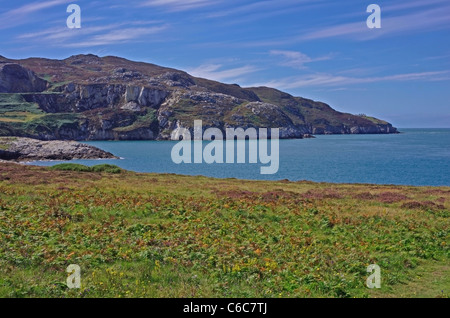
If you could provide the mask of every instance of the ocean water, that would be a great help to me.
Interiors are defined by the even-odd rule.
[[[304,180],[339,183],[359,183],[413,185],[450,186],[450,129],[400,129],[401,134],[389,135],[339,135],[317,136],[313,139],[287,140],[280,140],[279,169],[277,173],[264,175],[260,173],[260,168],[269,164],[205,164],[174,164],[171,158],[171,151],[176,142],[168,141],[107,141],[85,142],[124,158],[119,160],[76,160],[70,161],[91,166],[103,163],[115,164],[125,169],[140,172],[172,173],[190,175],[201,175],[219,178],[228,178],[270,180],[288,179],[293,181]],[[61,163],[60,160],[50,162],[34,162],[29,164],[45,166]],[[205,141],[204,146],[210,143]]]

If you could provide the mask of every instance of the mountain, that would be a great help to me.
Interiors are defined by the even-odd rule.
[[[192,76],[185,72],[148,63],[136,62],[113,56],[100,57],[91,54],[72,56],[63,60],[32,58],[17,60],[0,57],[0,136],[14,136],[29,137],[44,140],[60,139],[83,140],[160,140],[169,139],[173,131],[183,127],[192,129],[194,120],[203,119],[203,128],[216,127],[224,131],[228,127],[280,128],[280,138],[300,138],[314,134],[377,134],[396,133],[397,129],[387,122],[363,115],[358,116],[336,111],[326,104],[299,97],[295,97],[275,89],[266,87],[243,88],[236,84],[226,84]]]

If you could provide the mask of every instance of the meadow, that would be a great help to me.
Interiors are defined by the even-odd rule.
[[[51,168],[29,166],[0,162],[0,297],[450,297],[449,230],[450,188],[359,184],[342,184],[278,181],[252,181],[166,174],[145,174],[126,171],[107,165],[95,168],[67,165]],[[81,289],[69,289],[66,284],[68,264],[78,264],[81,268]],[[381,289],[366,288],[367,268],[372,263],[381,267]]]

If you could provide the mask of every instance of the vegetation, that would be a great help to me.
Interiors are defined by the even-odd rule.
[[[363,114],[359,116],[370,121],[374,123],[375,124],[387,124],[387,122],[370,116],[368,116],[364,114]]]
[[[40,109],[38,105],[34,103],[30,103],[26,102],[24,98],[19,94],[8,94],[0,93],[0,123],[5,122],[5,123],[24,122],[30,121],[34,119],[38,118],[46,114]]]
[[[73,126],[78,127],[78,123],[82,116],[74,113],[64,113],[52,114],[43,112],[36,103],[32,103],[26,102],[22,94],[4,94],[0,94],[0,135],[7,136],[34,136],[40,133],[46,133],[50,134],[64,126]]]
[[[61,171],[67,171],[88,172],[98,172],[115,173],[119,173],[123,170],[122,169],[115,165],[105,164],[97,165],[90,167],[83,165],[79,164],[67,163],[62,163],[64,164],[59,164],[51,167],[49,168],[50,170]]]
[[[123,127],[117,127],[113,129],[114,131],[119,132],[126,132],[131,131],[142,128],[153,128],[154,131],[158,126],[158,124],[156,114],[156,110],[154,109],[149,109],[146,113],[140,116],[137,116],[136,120],[130,125]]]
[[[325,183],[252,181],[158,174],[142,174],[124,171],[120,175],[86,171],[79,166],[69,165],[47,168],[0,163],[0,297],[362,297],[407,296],[448,297],[449,293],[449,228],[450,188],[365,185],[338,185]],[[382,285],[381,290],[370,290],[365,286],[368,264],[377,264],[381,267]],[[65,268],[70,264],[77,264],[82,268],[80,289],[67,289]]]
[[[11,145],[11,142],[15,141],[18,138],[12,137],[0,137],[0,150],[6,150],[10,149]]]

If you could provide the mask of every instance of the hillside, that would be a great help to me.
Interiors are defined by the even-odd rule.
[[[326,104],[298,97],[267,87],[243,88],[236,84],[230,85],[192,76],[184,72],[147,63],[135,62],[113,56],[101,57],[93,55],[76,55],[63,60],[36,58],[12,60],[0,56],[0,136],[18,136],[35,138],[44,140],[59,139],[88,140],[159,140],[170,139],[172,131],[182,127],[192,128],[194,119],[203,119],[203,128],[216,127],[223,130],[228,127],[251,127],[280,128],[280,138],[299,138],[314,134],[335,134],[396,133],[397,129],[387,122],[375,118],[338,112]]]

